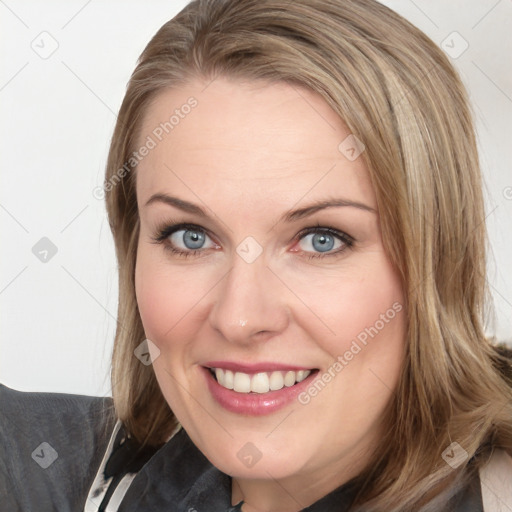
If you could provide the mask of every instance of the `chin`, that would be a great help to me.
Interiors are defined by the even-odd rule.
[[[282,479],[295,475],[300,472],[307,463],[307,458],[304,453],[298,454],[296,448],[282,449],[278,446],[268,442],[264,443],[241,441],[234,440],[220,453],[217,446],[215,452],[208,452],[207,458],[221,471],[233,477],[248,479]]]

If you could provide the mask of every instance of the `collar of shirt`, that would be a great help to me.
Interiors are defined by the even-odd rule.
[[[180,429],[163,447],[158,450],[137,474],[133,480],[120,505],[118,512],[138,512],[168,510],[171,504],[173,512],[240,512],[243,501],[235,505],[231,505],[231,477],[214,467],[192,442],[184,429]],[[347,509],[355,496],[355,489],[348,483],[341,486],[309,507],[302,509],[306,512],[340,512]]]
[[[133,447],[126,443],[126,434],[122,425],[118,420],[88,499],[84,512],[154,512],[171,510],[175,512],[241,512],[243,502],[231,505],[231,477],[218,470],[200,451],[193,443],[184,429],[180,428],[161,448],[147,451],[143,456],[134,457]],[[343,512],[349,510],[357,494],[356,484],[352,481],[344,484],[308,507],[302,508],[302,512]],[[456,495],[450,505],[453,512],[483,512],[478,473],[466,489]],[[301,505],[297,500],[297,507]]]

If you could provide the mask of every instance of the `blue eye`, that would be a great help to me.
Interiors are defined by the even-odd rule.
[[[199,226],[192,224],[183,224],[170,225],[158,230],[157,236],[153,238],[154,243],[164,244],[165,249],[180,257],[201,256],[210,248],[221,248],[214,243],[209,247],[204,247],[206,241],[210,238],[205,230]],[[336,256],[347,249],[353,247],[354,239],[345,233],[328,227],[317,226],[304,229],[294,238],[298,241],[304,255],[307,259],[316,258],[323,258],[331,256]],[[306,239],[312,246],[313,252],[304,248],[303,243]]]
[[[206,238],[206,234],[197,230],[194,231],[189,229],[185,230],[181,229],[174,232],[171,236],[172,241],[172,237],[176,237],[175,241],[180,241],[189,249],[194,250],[198,249],[202,247],[204,243]],[[182,231],[183,235],[179,235]]]
[[[353,246],[354,240],[347,234],[332,228],[318,226],[311,228],[307,228],[299,233],[297,237],[302,248],[302,242],[306,240],[311,244],[316,253],[304,250],[307,259],[316,258],[320,258],[338,255],[346,249]],[[329,252],[335,249],[337,249],[333,252]]]
[[[326,252],[332,250],[335,244],[335,239],[332,235],[324,233],[310,233],[303,238],[304,241],[309,237],[311,237],[310,240],[314,249],[320,252]]]
[[[196,254],[204,249],[211,249],[217,247],[210,239],[210,237],[200,228],[192,226],[184,227],[177,226],[173,228],[171,233],[165,236],[169,243],[170,247],[174,249],[177,253]],[[208,240],[210,240],[210,245],[206,244]]]
[[[175,254],[182,257],[197,256],[203,251],[203,246],[208,236],[204,229],[198,226],[191,224],[179,224],[167,226],[159,230],[157,236],[153,239],[155,243],[163,243],[165,249],[170,251]]]

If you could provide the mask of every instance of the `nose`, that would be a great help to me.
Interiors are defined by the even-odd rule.
[[[216,288],[215,302],[210,311],[210,325],[223,336],[225,340],[235,344],[252,344],[256,342],[262,342],[282,333],[287,327],[289,320],[289,309],[286,303],[286,294],[280,282],[268,267],[264,258],[260,257],[252,263],[248,263],[235,254],[233,260],[232,268]]]

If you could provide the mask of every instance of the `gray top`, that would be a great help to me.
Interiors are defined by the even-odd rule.
[[[55,393],[19,392],[0,384],[0,512],[66,512],[101,511],[104,496],[93,499],[99,493],[98,482],[110,485],[109,508],[103,510],[123,512],[219,512],[240,511],[241,503],[231,506],[231,478],[214,467],[195,446],[183,428],[161,447],[134,459],[134,449],[121,424],[115,418],[112,399]],[[305,512],[341,512],[348,510],[357,490],[348,482],[307,508]],[[477,472],[475,478],[450,504],[450,512],[483,512],[479,477]],[[113,502],[127,472],[131,474],[118,505],[112,508]],[[116,482],[117,488],[113,488],[112,482]]]
[[[107,445],[115,421],[112,399],[55,393],[19,392],[0,384],[0,511],[7,512],[82,511],[90,487]]]

